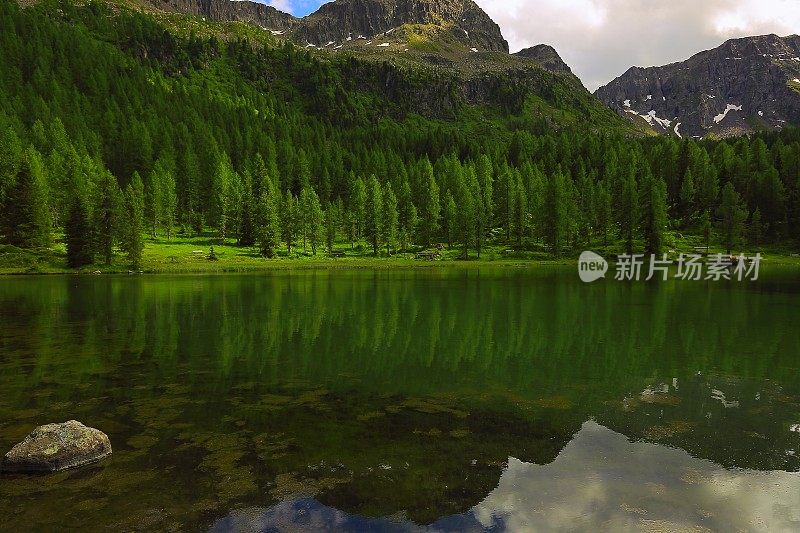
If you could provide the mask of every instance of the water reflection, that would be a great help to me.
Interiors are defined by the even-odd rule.
[[[466,513],[446,517],[424,526],[398,517],[375,519],[352,515],[307,498],[285,501],[267,510],[254,508],[236,511],[215,523],[210,530],[214,533],[248,531],[369,531],[406,532],[429,531],[531,531],[588,530],[625,531],[635,530],[664,531],[795,531],[800,529],[800,473],[729,470],[711,462],[694,458],[682,450],[646,443],[629,441],[626,437],[594,422],[586,422],[552,464],[537,465],[510,458],[497,487],[479,504]]]
[[[21,522],[37,529],[69,527],[204,529],[232,509],[278,506],[281,513],[321,508],[350,517],[404,517],[401,525],[436,524],[438,528],[509,524],[520,512],[492,500],[510,475],[519,485],[531,475],[558,477],[552,466],[575,461],[576,472],[600,471],[608,454],[633,453],[623,446],[578,459],[566,452],[592,430],[590,419],[644,447],[646,442],[727,468],[793,472],[800,470],[800,399],[799,280],[796,272],[768,277],[759,285],[687,283],[582,285],[571,270],[537,268],[532,270],[450,269],[417,272],[325,271],[246,276],[0,278],[0,449],[7,450],[38,424],[75,418],[108,432],[116,452],[111,460],[91,468],[44,478],[5,476],[0,480],[0,527]],[[505,499],[527,509],[556,504],[507,491]],[[647,510],[651,520],[677,520],[681,515],[661,516],[658,506],[625,501],[626,508]],[[618,471],[620,486],[644,482],[631,471]],[[688,501],[664,493],[664,501],[687,511]],[[572,508],[562,491],[564,512]]]

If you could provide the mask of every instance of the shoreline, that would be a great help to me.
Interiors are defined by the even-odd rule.
[[[140,275],[147,276],[179,274],[192,275],[243,274],[251,273],[285,271],[334,270],[422,270],[441,269],[494,268],[516,269],[550,267],[569,267],[577,265],[577,258],[563,259],[478,259],[460,260],[448,259],[428,261],[410,259],[374,258],[331,258],[317,259],[305,258],[303,259],[274,259],[244,264],[222,261],[191,264],[158,264],[151,262],[135,272],[125,265],[93,265],[87,268],[75,269],[41,266],[36,269],[0,269],[0,277],[39,276],[53,276],[58,275],[77,276]],[[762,263],[762,268],[777,267],[800,267],[800,258],[783,255],[766,255]]]

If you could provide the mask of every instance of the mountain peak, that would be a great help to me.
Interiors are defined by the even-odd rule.
[[[409,24],[443,27],[450,30],[469,46],[481,50],[508,52],[508,44],[503,37],[499,27],[473,0],[336,0],[321,6],[319,10],[305,18],[294,33],[294,39],[299,42],[306,42],[319,46],[331,42],[339,42],[360,37],[370,38]]]
[[[552,46],[544,44],[540,44],[535,46],[523,49],[513,55],[533,60],[547,70],[559,73],[572,73],[571,69],[563,60],[557,52]]]
[[[784,38],[771,34],[727,40],[717,48],[701,52],[684,61],[663,66],[646,68],[634,67],[596,92],[597,96],[618,113],[635,121],[645,121],[658,133],[699,137],[722,137],[742,134],[763,129],[778,129],[800,120],[800,37],[793,35]]]

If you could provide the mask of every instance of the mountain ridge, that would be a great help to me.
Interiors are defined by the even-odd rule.
[[[718,47],[696,53],[686,60],[661,66],[643,67],[632,67],[619,77],[598,89],[594,95],[619,114],[635,122],[644,122],[658,133],[679,136],[687,135],[698,138],[736,136],[761,130],[782,129],[786,124],[800,122],[800,37],[796,35],[781,37],[774,34],[728,39]]]

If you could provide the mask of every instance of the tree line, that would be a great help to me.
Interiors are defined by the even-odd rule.
[[[101,18],[103,6],[44,3],[24,10],[4,0],[0,5],[0,63],[0,189],[2,243],[22,248],[46,248],[63,235],[72,267],[111,261],[121,252],[132,265],[140,265],[146,236],[174,239],[176,235],[212,233],[221,242],[234,240],[271,258],[280,253],[334,251],[337,243],[364,244],[376,255],[446,245],[460,248],[463,257],[479,257],[488,243],[523,250],[543,248],[555,257],[589,245],[661,253],[668,229],[719,239],[724,248],[800,242],[800,133],[796,129],[716,142],[669,138],[643,139],[571,128],[542,130],[535,122],[501,114],[486,122],[467,114],[448,121],[390,114],[380,95],[348,89],[342,84],[341,67],[289,46],[261,48],[238,38],[222,44],[213,37],[177,37],[145,15],[129,13]],[[48,15],[54,4],[63,12],[68,24]],[[347,115],[346,124],[331,118]]]

